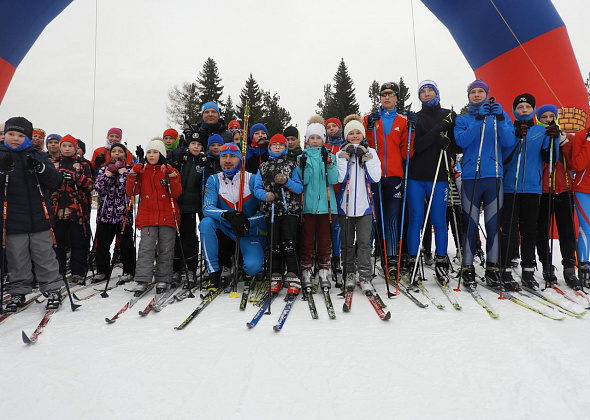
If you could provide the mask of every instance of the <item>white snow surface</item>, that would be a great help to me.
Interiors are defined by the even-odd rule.
[[[314,295],[320,318],[312,321],[306,302],[298,298],[281,332],[272,331],[284,304],[279,298],[254,329],[245,327],[258,308],[249,304],[245,312],[238,309],[239,300],[223,293],[182,331],[174,330],[198,304],[199,298],[180,301],[142,319],[138,314],[148,303],[150,294],[121,316],[115,324],[107,325],[104,317],[113,317],[132,295],[119,287],[109,292],[110,298],[93,297],[72,313],[67,302],[52,318],[35,345],[26,346],[21,339],[21,329],[31,335],[44,312],[44,305],[37,304],[0,325],[0,418],[5,419],[255,419],[357,419],[374,418],[427,419],[590,419],[589,315],[581,319],[549,320],[479,287],[481,293],[501,315],[494,320],[465,292],[455,294],[463,310],[454,310],[427,272],[429,290],[446,308],[419,308],[403,295],[387,300],[384,281],[380,276],[373,281],[392,314],[391,321],[381,321],[358,288],[349,313],[342,313],[342,300],[331,290],[337,318],[329,320],[321,294]],[[582,311],[583,307],[568,302],[551,291],[544,292],[573,310]],[[540,305],[534,305],[554,315],[560,314]],[[560,285],[571,293],[559,275]],[[558,240],[555,255],[559,256]]]

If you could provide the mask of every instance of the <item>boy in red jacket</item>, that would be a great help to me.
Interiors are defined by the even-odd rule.
[[[175,211],[178,207],[175,199],[181,195],[182,189],[178,171],[165,162],[166,150],[164,143],[159,140],[151,140],[146,147],[146,156],[147,164],[138,163],[133,168],[126,181],[126,191],[129,196],[140,195],[141,199],[136,219],[136,228],[141,230],[141,236],[135,274],[136,285],[134,291],[137,295],[144,292],[152,278],[152,270],[154,259],[156,260],[156,294],[163,293],[169,288],[172,270],[176,232],[176,225],[180,223]]]

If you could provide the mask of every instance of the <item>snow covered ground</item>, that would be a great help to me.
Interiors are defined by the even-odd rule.
[[[107,300],[98,296],[82,302],[84,306],[72,313],[67,303],[51,320],[36,344],[27,347],[21,340],[21,329],[31,334],[44,313],[44,305],[36,305],[0,324],[0,418],[5,419],[126,419],[133,418],[182,419],[361,419],[373,417],[407,419],[588,419],[590,415],[590,370],[588,366],[590,335],[589,315],[581,319],[550,320],[508,301],[500,301],[489,290],[480,291],[501,316],[493,320],[465,291],[456,295],[463,310],[453,309],[432,279],[427,287],[447,309],[420,308],[402,295],[386,301],[393,318],[381,322],[365,297],[357,289],[350,313],[342,313],[342,299],[331,291],[338,318],[329,320],[320,294],[315,297],[320,318],[312,321],[306,302],[298,299],[281,333],[272,330],[284,303],[275,300],[270,317],[266,315],[252,331],[245,326],[257,309],[250,304],[245,312],[238,310],[239,300],[222,294],[181,332],[174,329],[196,306],[200,298],[184,300],[143,318],[138,315],[150,299],[145,298],[110,326],[103,319],[114,315],[131,295],[120,287],[111,291]],[[384,280],[377,278],[374,284],[385,298]]]

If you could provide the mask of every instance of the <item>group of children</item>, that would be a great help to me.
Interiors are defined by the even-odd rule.
[[[481,209],[487,236],[485,281],[494,288],[520,289],[512,274],[512,260],[520,245],[522,285],[535,289],[535,247],[542,265],[545,282],[556,282],[548,245],[550,214],[556,212],[566,284],[575,289],[581,287],[575,271],[577,260],[584,286],[590,287],[590,222],[586,215],[590,192],[583,175],[590,162],[587,132],[566,136],[557,125],[558,109],[551,104],[536,108],[535,98],[527,93],[516,96],[513,104],[514,124],[501,105],[490,98],[487,83],[477,79],[468,87],[469,111],[462,116],[440,106],[440,93],[434,80],[420,82],[418,94],[423,107],[418,113],[398,114],[396,108],[400,88],[394,83],[384,83],[380,90],[381,106],[364,117],[351,115],[343,121],[312,116],[305,130],[304,148],[299,147],[299,131],[292,126],[270,138],[266,125],[257,122],[245,134],[238,121],[224,122],[217,104],[209,102],[202,106],[202,123],[185,125],[182,136],[172,128],[136,151],[135,159],[122,142],[122,129],[110,128],[104,147],[95,150],[91,161],[84,159],[85,144],[72,136],[48,135],[22,117],[10,118],[3,127],[4,140],[0,147],[0,193],[4,203],[3,243],[10,275],[8,282],[3,264],[2,283],[11,297],[6,310],[19,310],[36,279],[43,293],[49,294],[48,307],[59,307],[60,289],[69,264],[72,283],[83,283],[95,259],[97,272],[92,281],[109,280],[113,268],[110,252],[114,238],[123,271],[120,282],[135,280],[135,292],[142,293],[155,276],[157,294],[171,287],[178,272],[196,273],[200,253],[205,260],[210,293],[223,287],[235,255],[242,257],[246,279],[261,273],[266,265],[272,293],[278,293],[285,283],[290,294],[311,291],[313,270],[317,269],[320,288],[330,288],[334,279],[350,291],[358,284],[367,294],[373,290],[371,260],[374,249],[390,282],[402,275],[421,281],[417,268],[422,246],[431,235],[424,222],[427,215],[435,231],[435,273],[440,284],[447,284],[450,262],[447,253],[449,219],[459,252],[462,281],[467,288],[476,288],[474,261]],[[99,195],[94,239],[89,225],[93,190]],[[581,231],[577,252],[573,218],[574,199]],[[141,235],[137,257],[133,237],[134,227]],[[137,217],[133,218],[133,200],[137,201]]]

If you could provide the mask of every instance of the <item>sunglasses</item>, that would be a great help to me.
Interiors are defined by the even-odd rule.
[[[235,152],[240,150],[236,144],[232,143],[226,143],[221,146],[220,149],[221,152],[228,151]]]
[[[396,96],[396,93],[394,92],[382,92],[379,94],[383,97],[392,97]]]

